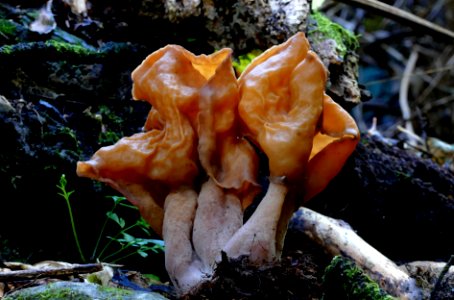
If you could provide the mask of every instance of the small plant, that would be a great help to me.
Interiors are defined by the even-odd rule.
[[[126,198],[117,196],[109,196],[114,202],[112,209],[106,213],[106,219],[99,234],[96,245],[92,254],[92,259],[96,258],[100,260],[107,261],[114,263],[133,255],[137,254],[143,257],[147,257],[150,250],[156,253],[164,250],[164,244],[162,240],[152,239],[138,238],[128,233],[130,231],[135,228],[139,228],[148,235],[150,235],[150,225],[141,217],[133,224],[127,227],[125,220],[119,216],[115,211],[118,206],[122,206],[137,210],[135,206],[130,205],[126,203]],[[106,226],[109,221],[116,223],[120,228],[120,230],[114,237],[108,236],[109,241],[97,255],[97,250],[105,230]],[[121,248],[105,256],[105,254],[112,244],[112,242],[118,242]],[[128,253],[127,250],[133,250]]]
[[[79,241],[72,212],[72,210],[70,200],[70,196],[75,192],[73,191],[69,191],[69,193],[66,189],[67,183],[66,177],[63,173],[60,178],[59,185],[57,185],[57,187],[61,192],[57,194],[61,196],[65,199],[67,205],[71,224],[74,238],[76,243],[79,254],[82,261],[83,262],[87,261],[86,260],[83,254]]]
[[[141,238],[135,237],[129,233],[137,227],[150,236],[150,225],[142,218],[138,219],[134,224],[127,226],[125,220],[116,213],[117,208],[121,206],[136,210],[136,207],[128,204],[125,197],[115,196],[107,196],[114,201],[112,209],[106,213],[106,218],[102,226],[91,255],[90,260],[96,260],[114,263],[131,256],[137,254],[143,257],[147,257],[150,251],[157,253],[164,250],[164,243],[162,240]],[[60,178],[59,185],[56,186],[61,192],[57,193],[64,198],[67,204],[74,238],[78,249],[81,260],[85,262],[86,260],[80,245],[71,208],[70,197],[74,192],[66,190],[67,182],[64,173]],[[98,249],[105,234],[106,228],[109,222],[117,224],[120,228],[119,232],[113,236],[106,236],[109,240],[98,253]],[[120,246],[118,249],[112,250],[113,242],[116,242]]]

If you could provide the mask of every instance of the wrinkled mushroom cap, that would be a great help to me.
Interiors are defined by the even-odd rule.
[[[323,190],[328,184],[339,172],[356,147],[360,136],[359,130],[353,118],[338,104],[332,100],[329,96],[325,95],[324,100],[321,128],[314,138],[313,145],[304,180],[304,201],[307,201]]]
[[[197,56],[179,46],[169,45],[151,54],[132,72],[134,99],[145,100],[152,105],[143,132],[123,138],[113,145],[99,149],[89,161],[78,162],[77,169],[78,175],[106,182],[126,196],[135,205],[139,208],[142,215],[157,233],[162,232],[163,209],[164,199],[171,191],[183,186],[192,186],[196,177],[201,173],[200,165],[223,187],[237,189],[246,196],[254,185],[255,172],[257,168],[255,154],[247,143],[240,140],[238,136],[237,118],[238,89],[231,64],[231,49],[223,49],[211,55],[203,55]]]
[[[315,53],[309,50],[309,44],[303,33],[297,33],[286,42],[271,48],[253,60],[239,78],[240,94],[239,112],[245,126],[245,132],[264,151],[268,158],[271,177],[282,177],[293,183],[303,182],[305,199],[309,199],[325,188],[329,182],[340,170],[354,149],[359,138],[359,131],[352,117],[328,96],[324,93],[327,76],[326,69]]]
[[[309,50],[309,45],[307,40],[301,32],[284,43],[270,49],[255,59],[239,78],[241,99],[239,107],[240,115],[252,137],[269,158],[270,176],[287,178],[293,180],[301,176],[306,166],[312,147],[312,141],[316,131],[322,109],[326,78],[326,72],[323,65],[315,54]]]
[[[195,55],[179,46],[169,45],[151,54],[132,73],[134,98],[147,101],[152,105],[144,126],[144,132],[123,138],[113,145],[99,149],[90,160],[77,163],[77,175],[95,179],[109,184],[122,193],[139,208],[142,215],[157,233],[162,232],[163,206],[165,197],[171,192],[182,187],[193,187],[196,177],[207,175],[220,187],[234,193],[241,199],[243,208],[249,205],[258,190],[256,179],[258,164],[256,153],[242,136],[248,136],[268,157],[271,177],[284,177],[293,182],[304,182],[305,199],[309,199],[322,190],[339,171],[355,147],[359,137],[358,129],[350,115],[324,94],[327,72],[316,54],[309,50],[309,44],[303,33],[298,33],[282,44],[271,48],[255,59],[237,81],[232,66],[230,49],[223,49],[211,55]]]

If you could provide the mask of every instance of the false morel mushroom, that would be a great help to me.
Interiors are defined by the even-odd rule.
[[[298,33],[282,44],[273,47],[254,59],[238,80],[233,70],[230,49],[223,49],[211,55],[195,55],[179,46],[169,45],[151,54],[132,73],[134,99],[149,101],[151,108],[142,132],[123,138],[113,145],[99,149],[88,161],[77,163],[77,175],[105,182],[123,194],[135,205],[157,234],[161,234],[165,242],[165,264],[171,280],[181,294],[189,292],[212,274],[222,252],[233,258],[245,256],[254,264],[279,260],[289,219],[296,208],[322,190],[339,171],[355,147],[359,137],[359,131],[352,117],[324,93],[328,73],[302,33]],[[249,219],[243,224],[243,212],[264,187],[258,184],[259,162],[257,151],[265,153],[269,170],[269,184],[264,197]]]

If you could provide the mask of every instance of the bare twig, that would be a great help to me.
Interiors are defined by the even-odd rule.
[[[451,255],[450,258],[442,270],[438,278],[432,291],[431,298],[429,299],[435,299],[435,294],[437,290],[439,290],[440,287],[443,280],[443,279],[448,272],[450,268],[454,263],[454,255]]]
[[[433,102],[429,102],[423,107],[422,112],[426,113],[430,111],[432,109],[440,106],[444,106],[454,101],[454,94],[452,94],[439,99]]]
[[[305,233],[310,238],[321,245],[327,252],[333,255],[342,255],[351,259],[369,275],[373,279],[378,282],[381,288],[388,293],[401,299],[413,300],[417,300],[421,299],[421,292],[420,288],[416,286],[416,282],[408,274],[398,267],[395,263],[378,251],[356,234],[352,228],[345,222],[328,217],[311,210],[305,207],[300,207],[295,215],[293,228]]]
[[[101,264],[76,264],[70,267],[61,267],[38,269],[33,269],[13,271],[0,272],[0,282],[8,282],[47,277],[55,277],[73,275],[83,274],[96,272],[102,270],[103,268]]]
[[[418,56],[418,51],[414,48],[411,53],[410,57],[405,68],[403,76],[400,87],[399,96],[399,103],[405,124],[405,129],[410,133],[414,134],[413,126],[411,122],[411,112],[408,101],[408,93],[410,82],[411,75],[415,67]],[[414,146],[417,141],[409,135],[408,143]]]
[[[411,77],[421,76],[428,75],[436,73],[440,73],[445,72],[452,71],[453,67],[452,65],[450,66],[446,66],[438,68],[432,68],[422,71],[415,72],[411,74]],[[399,75],[398,76],[394,76],[384,79],[375,80],[363,83],[367,87],[368,87],[379,84],[381,84],[392,81],[397,80],[401,80],[403,76]]]
[[[413,14],[395,7],[376,0],[336,0],[341,2],[355,5],[374,12],[399,22],[407,23],[414,27],[415,26],[437,34],[442,36],[446,38],[454,39],[454,32],[428,21]]]
[[[443,73],[437,73],[435,77],[430,81],[429,85],[421,94],[416,100],[416,103],[422,102],[426,101],[425,100],[434,89],[439,86],[439,83],[445,74]],[[445,66],[450,70],[452,70],[454,66],[454,55],[453,55],[445,62],[441,61],[440,63],[441,63]]]

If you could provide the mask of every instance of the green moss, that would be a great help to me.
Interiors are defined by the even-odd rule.
[[[0,48],[0,52],[4,53],[4,54],[8,55],[12,53],[13,53],[14,47],[15,46],[9,45],[5,45],[1,47]]]
[[[102,118],[104,119],[118,125],[122,124],[123,120],[117,115],[106,105],[101,105],[99,108],[99,114],[104,117]]]
[[[56,289],[49,286],[44,291],[40,293],[26,294],[22,294],[16,297],[11,297],[11,299],[20,300],[61,300],[65,299],[80,300],[91,300],[92,298],[88,296],[72,290],[70,288],[66,288]]]
[[[123,123],[123,119],[120,117],[106,105],[101,105],[97,113],[93,115],[96,120],[100,122],[102,130],[99,134],[98,138],[98,142],[102,145],[113,144],[119,140],[123,134],[121,131],[121,127]]]
[[[9,36],[14,36],[16,32],[16,26],[12,21],[4,19],[0,19],[0,35]]]
[[[129,296],[133,294],[134,293],[130,290],[123,289],[111,287],[105,286],[100,286],[99,285],[98,290],[103,292],[106,293],[111,293],[112,295],[121,296]]]
[[[44,42],[25,42],[12,45],[5,45],[0,47],[0,59],[8,57],[9,58],[15,58],[19,59],[25,57],[30,57],[32,54],[35,58],[41,56],[46,59],[54,61],[55,60],[66,59],[97,58],[101,57],[99,51],[88,48],[82,46],[54,40],[48,40]]]
[[[349,259],[341,256],[335,256],[330,264],[326,269],[323,278],[325,289],[324,300],[336,299],[337,300],[347,299],[352,300],[394,300],[395,298],[387,294],[380,288],[378,284],[366,275],[361,268],[357,267],[356,264]]]
[[[74,58],[97,57],[98,52],[79,45],[74,45],[69,43],[53,40],[49,40],[44,42],[27,42],[10,45],[5,45],[0,47],[0,58],[7,56],[10,58],[14,57],[19,58],[30,56],[32,54],[36,57],[43,55],[52,60],[56,60],[67,57],[68,58]]]
[[[88,56],[93,54],[97,52],[91,49],[84,47],[80,45],[72,44],[65,42],[58,41],[54,40],[49,40],[45,42],[45,45],[54,49],[58,52],[67,53],[72,53],[76,55],[83,56]]]
[[[88,285],[84,290],[83,286],[71,288],[70,286],[61,286],[66,282],[60,282],[60,284],[56,283],[52,284],[52,283],[44,287],[39,287],[33,288],[27,292],[22,292],[5,297],[5,300],[65,300],[69,299],[74,300],[109,299],[116,300],[120,300],[126,298],[130,298],[134,293],[133,291],[124,289],[109,287],[104,287],[96,284],[95,289],[91,289]]]
[[[241,74],[245,69],[251,62],[255,57],[259,56],[262,52],[263,51],[257,50],[252,50],[252,51],[243,55],[241,55],[236,59],[233,62],[233,67],[234,67],[237,74]]]
[[[63,41],[60,37],[56,37],[46,41],[20,42],[13,45],[6,45],[0,46],[0,59],[12,63],[18,62],[23,63],[30,60],[49,61],[68,61],[72,63],[101,63],[104,61],[119,61],[118,57],[127,57],[126,61],[122,58],[121,63],[131,62],[131,52],[138,53],[136,57],[141,57],[144,55],[137,52],[146,50],[127,43],[119,43],[109,42],[98,48],[86,44],[82,44],[79,40],[66,37]],[[72,42],[65,41],[70,39]]]
[[[350,31],[346,29],[340,25],[332,21],[320,12],[315,12],[311,14],[311,19],[316,22],[316,26],[309,29],[308,34],[312,36],[316,40],[323,40],[328,38],[334,40],[336,43],[339,54],[344,57],[348,50],[356,50],[359,46],[358,37]]]
[[[98,142],[102,145],[108,145],[116,143],[121,137],[120,135],[115,132],[111,131],[101,131],[98,137]]]

